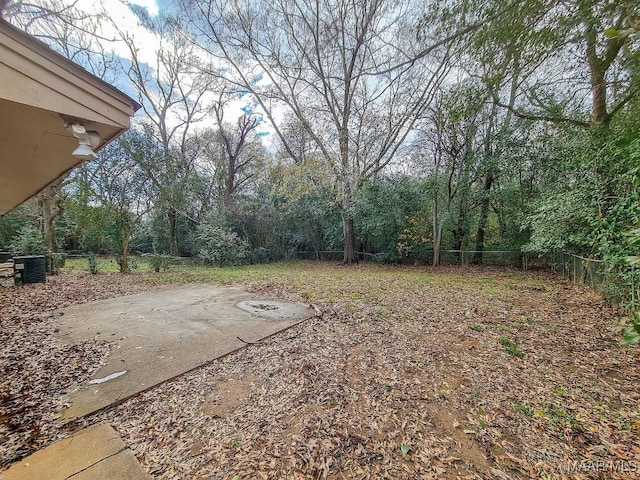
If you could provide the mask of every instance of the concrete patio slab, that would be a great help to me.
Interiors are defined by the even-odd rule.
[[[92,413],[231,352],[245,345],[271,335],[313,315],[314,311],[307,306],[254,296],[240,289],[195,284],[177,288],[148,292],[69,307],[61,310],[62,315],[56,318],[59,339],[66,342],[99,338],[115,343],[105,365],[97,371],[92,380],[70,396],[70,407],[63,412],[63,417],[73,419]]]
[[[108,479],[151,480],[152,476],[148,475],[130,450],[126,448],[123,442],[113,428],[106,424],[99,424],[79,431],[68,438],[55,443],[44,449],[33,454],[12,466],[6,471],[0,474],[0,480],[99,480]]]

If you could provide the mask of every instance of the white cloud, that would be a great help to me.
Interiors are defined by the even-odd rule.
[[[101,32],[97,32],[103,38],[115,40],[104,44],[106,48],[122,58],[132,60],[131,53],[124,41],[119,39],[121,33],[130,38],[135,46],[137,60],[153,69],[157,66],[158,51],[167,46],[161,38],[141,26],[137,17],[131,10],[128,4],[134,4],[147,9],[148,13],[153,16],[159,14],[159,7],[156,0],[79,0],[74,3],[75,7],[88,13],[104,12],[105,21],[101,22]],[[243,108],[252,102],[251,97],[243,97],[230,102],[225,109],[225,117],[230,122],[234,124],[243,113]],[[268,120],[262,109],[255,105],[251,105],[251,109],[260,114],[264,115],[264,121],[257,130],[262,133],[262,142],[269,147],[273,147],[276,137],[271,124]],[[214,123],[210,117],[192,126],[196,129],[211,127]],[[203,100],[207,102],[216,101],[218,92],[211,92],[204,95]],[[276,109],[274,115],[276,122],[280,122],[284,115],[283,109]],[[198,51],[199,56],[205,63],[212,60],[204,51]],[[266,84],[266,78],[257,78],[256,83]]]
[[[159,13],[159,8],[157,2],[154,0],[128,0],[133,4],[140,6],[146,9],[150,15],[155,16]]]
[[[100,37],[115,39],[106,47],[120,57],[131,59],[131,54],[124,42],[120,40],[118,30],[133,40],[138,50],[137,55],[141,62],[153,65],[157,57],[157,51],[160,41],[156,35],[141,27],[137,17],[131,10],[127,3],[138,5],[147,9],[151,15],[157,15],[159,10],[156,0],[131,0],[127,1],[117,0],[79,0],[72,4],[79,10],[94,14],[98,13],[109,19],[101,23]]]

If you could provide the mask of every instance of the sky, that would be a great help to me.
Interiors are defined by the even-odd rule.
[[[126,3],[118,0],[80,0],[74,4],[76,8],[91,13],[103,10],[116,22],[119,28],[132,34],[136,40],[136,44],[142,48],[139,54],[143,62],[147,62],[152,64],[155,60],[155,50],[153,47],[159,43],[153,35],[140,26],[137,18]],[[159,7],[155,0],[129,0],[128,3],[140,6],[146,8],[149,13],[154,16],[159,13]],[[126,58],[130,58],[129,52],[124,44],[116,42],[111,43],[112,50],[118,55]],[[107,30],[104,34],[105,37],[117,37],[113,30],[111,33]]]
[[[159,7],[158,3],[154,0],[130,0],[130,3],[140,6],[146,9],[150,15],[154,16],[159,13]]]
[[[80,10],[92,13],[97,11],[104,10],[120,29],[132,37],[138,50],[138,59],[152,68],[156,64],[158,47],[163,42],[152,33],[141,27],[136,16],[128,6],[132,4],[146,9],[152,17],[171,8],[173,0],[79,0],[73,5]],[[228,115],[229,120],[233,121],[246,111],[247,105],[251,103],[249,97],[231,103]],[[131,60],[130,52],[124,42],[111,42],[108,48],[122,58]],[[107,24],[103,36],[107,38],[118,38],[117,32]],[[125,85],[116,85],[127,93],[135,98],[135,94]],[[268,129],[263,127],[261,135],[269,135]],[[211,126],[211,120],[207,120],[204,126]]]

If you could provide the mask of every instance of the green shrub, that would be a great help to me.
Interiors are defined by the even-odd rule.
[[[11,250],[16,253],[27,255],[38,254],[46,253],[47,249],[44,243],[40,231],[36,228],[30,225],[26,225],[20,229],[20,234],[11,244]]]
[[[204,224],[199,226],[198,237],[201,245],[200,252],[200,256],[206,261],[220,266],[231,265],[237,265],[247,263],[249,256],[249,246],[247,242],[242,239],[233,231],[219,226]]]
[[[151,270],[155,272],[165,271],[168,270],[171,264],[171,257],[167,255],[153,254],[149,259],[149,265]]]
[[[52,265],[54,270],[57,270],[65,266],[66,260],[66,254],[62,253],[52,253],[51,255],[52,261]]]
[[[97,256],[93,253],[90,253],[87,258],[88,266],[88,271],[92,274],[97,274],[99,269],[97,260]]]
[[[250,263],[255,264],[269,263],[273,260],[272,257],[271,252],[267,249],[263,247],[255,248],[251,253],[250,258]]]
[[[614,325],[612,330],[622,334],[623,338],[621,342],[622,344],[631,345],[640,343],[640,310],[636,307],[632,307],[629,311],[627,316],[623,317]]]
[[[387,251],[383,252],[377,253],[371,257],[374,262],[386,264],[392,264],[401,262],[403,260],[402,256],[395,251]]]
[[[139,267],[139,265],[137,257],[133,256],[129,256],[127,260],[128,265],[127,266],[129,271],[137,270]]]

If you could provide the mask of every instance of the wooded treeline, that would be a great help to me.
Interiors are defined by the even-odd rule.
[[[640,12],[636,0],[554,0],[429,2],[374,0],[184,0],[157,16],[131,5],[148,37],[124,28],[107,10],[89,14],[58,0],[39,3],[10,1],[2,9],[4,18],[34,35],[99,76],[130,93],[144,107],[131,130],[88,162],[0,220],[0,248],[25,252],[39,248],[116,253],[127,271],[127,253],[134,251],[199,256],[220,264],[293,258],[298,251],[342,250],[345,264],[354,261],[359,250],[380,261],[441,263],[441,250],[475,250],[474,262],[482,264],[485,249],[545,252],[557,249],[605,260],[610,267],[626,273],[625,258],[637,250],[629,233],[640,226]]]

